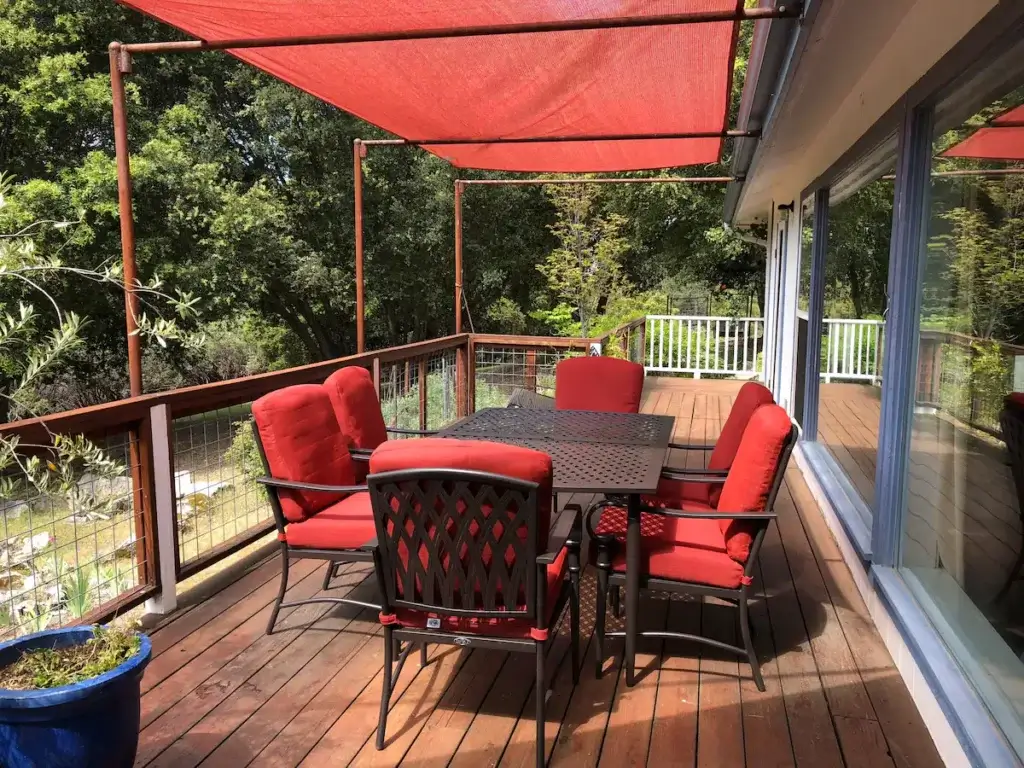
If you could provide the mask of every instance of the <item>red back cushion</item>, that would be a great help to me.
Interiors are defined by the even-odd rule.
[[[731,469],[723,487],[718,507],[723,512],[764,512],[777,471],[785,470],[779,466],[782,453],[793,427],[788,415],[779,405],[770,404],[759,407],[752,416],[744,432]],[[746,561],[758,525],[737,519],[719,521],[725,537],[727,552],[734,559],[740,562]]]
[[[355,481],[354,467],[349,452],[349,441],[339,427],[328,395],[320,385],[296,385],[273,392],[253,402],[252,411],[271,476],[279,479],[329,485],[352,485]],[[299,522],[343,498],[343,493],[304,492],[281,489],[278,494],[283,514],[288,521]]]
[[[374,388],[371,373],[362,367],[351,366],[340,369],[331,375],[324,383],[342,432],[351,439],[355,447],[364,449],[373,450],[386,441],[388,437],[378,397]]]
[[[1005,403],[1007,406],[1024,409],[1024,392],[1010,392],[1005,399]]]
[[[708,468],[714,470],[727,470],[731,468],[747,425],[754,412],[761,406],[774,403],[772,392],[758,382],[747,382],[741,388],[736,398],[709,459]],[[712,486],[709,493],[710,506],[717,506],[722,493],[722,486]]]
[[[389,441],[373,452],[370,462],[370,472],[374,474],[399,470],[439,468],[486,472],[538,483],[538,529],[544,542],[550,525],[552,492],[552,464],[550,456],[545,453],[525,448],[497,443],[439,438]]]
[[[638,413],[644,384],[644,369],[641,365],[617,358],[605,357],[580,357],[563,360],[556,366],[555,408],[561,410],[581,410],[628,413]]]

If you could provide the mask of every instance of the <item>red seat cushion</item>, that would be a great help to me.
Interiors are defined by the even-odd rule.
[[[440,619],[442,631],[460,634],[476,634],[514,638],[530,638],[535,622],[525,619],[487,618],[483,619],[448,616],[430,612],[399,608],[394,611],[399,625],[406,627],[427,628],[427,619],[436,618]],[[568,567],[568,552],[565,548],[547,569],[547,590],[544,603],[547,614],[545,626],[550,628],[553,621],[557,619],[554,612]]]
[[[423,439],[389,441],[375,450],[370,459],[370,472],[374,474],[401,470],[439,468],[486,472],[538,483],[540,487],[537,492],[538,514],[538,530],[542,540],[546,539],[550,524],[552,483],[552,465],[550,456],[542,452],[516,446],[484,441],[459,440],[446,438],[423,438]]]
[[[774,403],[774,399],[770,390],[756,382],[747,382],[741,387],[709,458],[707,468],[713,470],[729,470],[734,462],[741,440],[750,419],[759,407]],[[718,506],[722,491],[722,484],[705,484],[706,494],[704,500],[714,506]]]
[[[319,385],[298,385],[277,390],[253,402],[252,411],[270,475],[278,479],[324,485],[355,485],[356,476],[349,450],[349,441],[340,429],[326,391]],[[282,513],[289,522],[302,521],[343,498],[344,494],[280,489],[278,493]]]
[[[709,495],[712,484],[691,482],[666,478],[660,478],[656,497],[657,501],[671,507],[677,507],[683,502],[691,501],[705,504],[709,504]]]
[[[1024,392],[1010,392],[1005,399],[1007,405],[1018,408],[1024,408]]]
[[[725,482],[717,508],[720,512],[764,512],[777,472],[784,471],[780,464],[783,450],[794,428],[786,411],[778,405],[763,405],[754,412],[742,437],[733,465]],[[738,519],[719,521],[729,555],[740,563],[746,562],[755,532],[762,523],[742,520],[741,513]]]
[[[628,413],[638,413],[643,389],[644,369],[641,365],[617,358],[605,357],[580,357],[563,360],[556,368],[555,408],[561,410],[581,410]]]
[[[351,495],[320,511],[313,516],[301,522],[289,523],[286,528],[286,538],[288,545],[294,547],[324,549],[356,549],[373,540],[376,536],[369,494],[364,492]]]
[[[727,554],[725,540],[717,520],[672,518],[644,512],[641,517],[641,566],[643,574],[653,577],[734,589],[740,586],[744,579],[744,567]],[[626,509],[612,506],[604,510],[596,530],[597,534],[611,534],[621,541],[612,558],[612,569],[625,572]],[[683,507],[689,511],[713,511],[709,506],[696,503],[687,503]]]

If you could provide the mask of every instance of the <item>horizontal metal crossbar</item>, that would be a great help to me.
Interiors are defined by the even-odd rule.
[[[639,16],[565,20],[447,28],[417,29],[359,33],[344,33],[323,35],[225,39],[212,41],[198,40],[172,42],[125,44],[122,49],[130,53],[165,53],[210,50],[237,50],[241,49],[390,42],[474,37],[655,27],[779,18],[797,18],[802,11],[800,3],[775,7]]]

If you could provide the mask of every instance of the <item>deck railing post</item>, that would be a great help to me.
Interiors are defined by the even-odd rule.
[[[467,399],[467,369],[468,361],[465,347],[461,346],[456,349],[456,413],[458,418],[462,418],[467,415],[468,402]]]
[[[530,392],[536,392],[537,388],[537,371],[536,350],[530,349],[526,351],[525,359],[524,380],[524,389]]]
[[[475,413],[476,407],[475,401],[476,397],[476,355],[475,342],[472,336],[468,339],[467,350],[467,396],[468,400],[467,405],[467,414]]]
[[[418,374],[419,416],[419,429],[426,430],[428,421],[428,380],[429,376],[428,361],[427,357],[421,357],[418,362]]]
[[[158,594],[147,601],[145,607],[146,613],[165,614],[175,611],[177,605],[176,593],[177,571],[176,518],[176,498],[174,482],[172,428],[170,409],[165,403],[151,407],[149,421],[152,447],[153,505],[155,525],[149,536],[155,535]]]

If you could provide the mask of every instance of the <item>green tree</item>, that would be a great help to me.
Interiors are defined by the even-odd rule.
[[[558,301],[572,307],[577,316],[581,335],[587,337],[601,305],[622,288],[621,263],[630,243],[620,234],[627,223],[626,217],[616,213],[602,215],[597,209],[599,191],[596,185],[583,184],[547,185],[545,191],[555,207],[557,219],[550,229],[560,243],[537,268],[547,281],[549,288]]]

